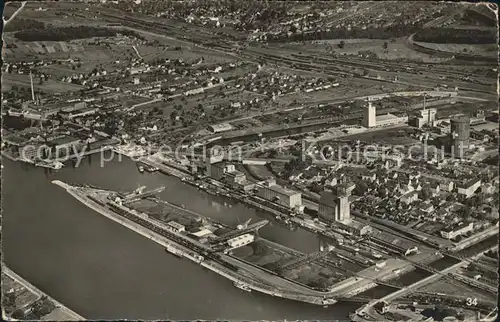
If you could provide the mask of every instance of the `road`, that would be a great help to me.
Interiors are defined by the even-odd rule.
[[[138,103],[133,105],[127,109],[127,111],[131,111],[138,107],[142,106],[147,105],[158,102],[164,100],[161,98],[157,98],[159,99],[153,99],[149,101]]]
[[[27,2],[28,1],[24,1],[21,3],[21,7],[16,10],[8,20],[5,20],[5,18],[3,18],[3,22],[4,26],[3,25],[4,29],[10,21],[11,22],[24,8]]]

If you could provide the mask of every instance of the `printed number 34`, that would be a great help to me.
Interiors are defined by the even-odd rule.
[[[477,299],[475,298],[467,298],[466,301],[466,305],[469,306],[476,306],[477,304]]]

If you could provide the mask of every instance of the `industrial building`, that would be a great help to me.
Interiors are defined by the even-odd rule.
[[[174,221],[171,221],[167,223],[167,227],[172,231],[177,233],[186,231],[185,230],[185,226]]]
[[[243,172],[236,170],[234,165],[227,165],[225,170],[224,177],[224,181],[229,185],[235,187],[237,187],[242,184],[246,181],[246,176]]]
[[[409,120],[407,116],[399,116],[389,113],[386,114],[377,116],[376,117],[375,126],[387,126],[401,124],[405,123]]]
[[[223,123],[221,124],[211,125],[208,127],[211,132],[214,133],[219,133],[232,130],[233,128],[231,124],[227,123]]]
[[[216,165],[220,168],[222,165],[222,167],[226,164],[222,163],[225,154],[221,153],[217,155],[212,155],[210,151],[209,151],[207,157],[206,155],[205,164],[205,175],[210,177],[214,177],[215,179],[220,180],[223,176],[219,174],[216,175],[211,172],[218,173],[217,171],[220,171],[220,169],[215,169]]]
[[[429,109],[425,109],[424,105],[424,109],[419,111],[419,113],[415,119],[413,119],[414,126],[420,128],[422,128],[424,125],[433,126],[436,119],[437,109],[433,108]]]
[[[371,101],[369,101],[367,106],[364,107],[363,112],[363,126],[368,128],[375,127],[376,125],[376,107],[374,106],[373,105]]]
[[[370,100],[367,105],[363,110],[363,116],[362,125],[367,128],[370,128],[378,126],[387,126],[400,124],[404,123],[408,121],[408,116],[399,116],[389,113],[382,115],[376,116],[376,108]]]
[[[232,249],[245,246],[253,242],[255,238],[254,235],[250,234],[243,234],[243,235],[232,238],[227,241],[228,244],[231,248]]]
[[[68,136],[63,136],[56,138],[47,144],[55,151],[55,157],[62,157],[70,155],[81,148],[84,145],[81,140]]]
[[[332,188],[332,190],[328,189],[323,192],[320,199],[318,211],[319,216],[323,219],[328,221],[345,222],[350,220],[350,206],[349,197],[356,185],[346,182],[344,182]]]
[[[459,185],[457,191],[458,189],[458,194],[464,195],[466,199],[470,197],[478,190],[481,185],[481,181],[479,177],[475,179],[471,180],[462,185]]]
[[[71,120],[78,117],[82,117],[90,115],[97,113],[99,109],[95,107],[87,107],[81,109],[61,112],[62,117],[66,119]]]
[[[474,226],[472,222],[468,223],[462,222],[454,226],[448,226],[443,229],[440,233],[443,238],[452,239],[460,235],[466,234],[468,232],[472,231]]]
[[[461,151],[469,146],[470,126],[470,118],[465,115],[460,115],[454,117],[450,119],[450,146],[452,153],[454,153],[456,157],[461,155]]]
[[[301,193],[288,189],[276,184],[275,179],[271,179],[266,181],[261,185],[257,186],[258,191],[257,195],[262,198],[276,203],[282,206],[292,209],[298,207],[302,205]]]

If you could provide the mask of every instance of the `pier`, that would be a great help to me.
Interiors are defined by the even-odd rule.
[[[170,253],[190,260],[230,280],[240,286],[274,296],[320,305],[330,305],[340,301],[366,302],[367,299],[354,296],[367,287],[350,283],[340,290],[333,288],[327,291],[315,290],[275,274],[271,274],[262,269],[231,256],[218,252],[207,245],[167,228],[165,224],[151,218],[146,214],[132,209],[108,199],[108,195],[114,192],[103,190],[69,185],[56,179],[53,183],[63,188],[75,198],[90,208],[110,219],[115,221],[161,245]],[[263,223],[257,223],[254,229]]]

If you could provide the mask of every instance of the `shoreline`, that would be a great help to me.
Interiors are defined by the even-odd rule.
[[[191,254],[189,249],[168,238],[157,233],[112,211],[107,209],[88,198],[80,195],[72,189],[73,187],[65,183],[55,179],[52,183],[59,186],[76,199],[99,214],[104,216],[157,243],[165,247],[167,251],[175,256],[180,256],[189,259],[202,267],[210,270],[217,274],[226,278],[232,282],[235,287],[241,286],[275,297],[279,297],[322,306],[335,304],[339,301],[333,298],[325,298],[330,295],[326,293],[316,294],[302,294],[295,290],[288,290],[279,288],[261,280],[254,279],[259,278],[250,271],[245,270],[245,274],[237,274],[221,264],[209,259],[200,258],[200,254]]]
[[[29,282],[7,267],[5,263],[2,263],[2,273],[6,274],[6,275],[25,287],[26,289],[40,297],[46,296],[49,300],[53,302],[57,309],[59,309],[67,315],[66,319],[72,321],[82,321],[87,320],[82,316],[70,309],[53,298],[49,295],[37,288]],[[47,314],[50,315],[51,313]]]

